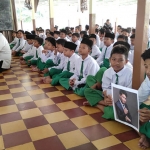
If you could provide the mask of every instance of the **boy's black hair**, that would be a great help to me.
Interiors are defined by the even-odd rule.
[[[67,35],[72,34],[72,32],[68,32]]]
[[[69,28],[72,30],[74,30],[74,27]]]
[[[122,28],[122,26],[120,25],[116,26]]]
[[[85,29],[88,30],[89,30],[89,25],[85,25]]]
[[[119,96],[120,95],[124,94],[127,98],[127,92],[121,89],[119,92]]]
[[[80,31],[80,34],[87,35],[87,31]]]
[[[121,35],[120,34],[117,38],[117,39],[120,38],[126,41],[127,43],[128,41],[128,40],[127,36]]]
[[[106,33],[105,32],[105,29],[102,28],[98,31],[102,34]]]
[[[122,28],[122,32],[125,32],[130,33],[129,30],[124,28],[123,30]]]
[[[67,34],[67,31],[65,29],[61,29],[60,32]]]
[[[130,34],[132,29],[130,28],[132,27],[129,27],[127,29],[129,32]]]
[[[130,37],[131,39],[135,39],[135,34],[132,34]]]
[[[132,33],[133,31],[135,35],[136,30],[137,29],[132,29]]]
[[[65,39],[58,39],[56,42],[56,43],[61,45],[64,46],[66,41]]]
[[[141,56],[144,61],[147,59],[150,59],[150,47],[147,51],[146,49],[145,51]]]
[[[79,33],[73,33],[72,36],[76,36],[78,39],[80,37]]]
[[[79,26],[74,27],[79,30]]]
[[[52,44],[52,45],[56,47],[56,40],[55,39],[51,37],[48,37],[44,40],[46,40]]]
[[[34,35],[36,35],[35,30],[33,30],[30,32]]]
[[[95,33],[97,33],[98,35],[99,30],[97,29],[95,29]]]
[[[43,43],[43,38],[37,37],[33,40],[36,40],[39,44],[40,45],[44,44]]]
[[[24,34],[24,31],[22,30],[18,30],[17,33],[20,32],[23,34]]]
[[[121,54],[125,55],[126,61],[128,58],[128,50],[125,46],[121,45],[118,45],[114,46],[111,52],[111,58],[113,54]]]

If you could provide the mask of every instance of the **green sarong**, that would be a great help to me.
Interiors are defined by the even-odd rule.
[[[55,65],[51,59],[48,59],[46,62],[45,68],[49,68],[54,66],[58,66],[56,64]]]
[[[43,71],[45,69],[46,63],[42,62],[40,57],[37,62],[37,68],[41,71]]]
[[[69,81],[67,79],[71,77],[71,76],[74,74],[68,71],[64,71],[59,74],[53,75],[51,85],[54,85],[52,86],[59,84],[59,83],[64,87],[66,84],[68,86],[69,85]],[[64,82],[68,81],[68,83],[66,83]]]
[[[149,121],[140,126],[140,133],[144,134],[145,136],[146,134],[146,137],[150,138],[150,122]],[[150,105],[147,105],[143,103],[140,105],[140,109],[144,108],[144,107],[149,109],[150,111]]]
[[[92,89],[91,86],[92,86],[98,82],[101,84],[102,83],[102,79],[104,72],[108,69],[104,67],[102,67],[97,73],[95,76],[92,76],[90,75],[87,77],[86,84],[88,88],[85,89],[84,94],[86,98],[91,106],[96,106],[98,102],[104,99],[103,96],[103,92],[100,90]]]
[[[34,57],[32,56],[26,56],[24,59],[27,65],[31,64],[27,61],[29,60]]]
[[[108,119],[113,119],[114,121],[114,115],[113,106],[108,106],[104,107],[104,114],[102,116],[103,118]]]
[[[110,65],[109,59],[104,59],[103,62],[103,64],[99,67],[103,68],[101,67],[106,67],[107,69],[111,66]]]
[[[43,75],[45,76],[46,75],[51,77],[52,78],[56,77],[54,75],[60,74],[62,71],[62,69],[51,68],[49,72]]]
[[[37,65],[37,61],[39,60],[31,60],[30,65]]]
[[[10,44],[10,49],[12,49],[15,45],[16,44]]]
[[[87,85],[84,86],[79,88],[76,88],[74,91],[74,93],[82,97],[85,97],[84,93],[85,91],[86,88],[87,90]]]

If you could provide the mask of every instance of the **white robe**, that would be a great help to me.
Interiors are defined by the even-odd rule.
[[[0,61],[3,61],[2,68],[7,69],[9,69],[11,64],[11,52],[10,47],[8,42],[2,33],[0,33]]]
[[[28,53],[23,54],[23,58],[27,57],[28,56],[34,56],[34,52],[36,51],[36,46],[35,48],[32,44],[32,47],[26,52]]]

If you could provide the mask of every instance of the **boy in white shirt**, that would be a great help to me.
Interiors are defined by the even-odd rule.
[[[123,29],[122,32],[123,35],[128,37],[128,43],[131,44],[130,37],[129,38],[130,34],[128,29]]]
[[[100,45],[100,39],[99,34],[98,36],[99,30],[97,29],[95,29],[96,40],[96,44],[99,49]]]
[[[105,46],[103,47],[101,55],[98,57],[96,61],[97,61],[97,63],[101,66],[99,67],[104,67],[109,68],[110,66],[109,60],[110,56],[113,46],[115,36],[114,33],[111,33],[107,32],[106,34],[105,32],[104,42]]]
[[[70,41],[67,37],[67,31],[63,29],[61,29],[60,32],[60,37],[61,39],[65,39],[66,41]]]
[[[73,33],[72,36],[72,42],[77,45],[75,52],[76,53],[78,53],[79,47],[81,42],[79,40],[79,34],[77,33]]]
[[[100,58],[101,52],[96,44],[96,35],[95,34],[91,34],[90,36],[89,34],[89,39],[93,41],[92,51],[90,55],[95,59],[97,59],[99,56]]]
[[[67,89],[72,88],[76,94],[80,96],[84,96],[84,91],[86,87],[86,79],[88,75],[94,75],[98,72],[99,68],[98,64],[97,63],[89,54],[91,51],[93,43],[91,40],[85,38],[85,39],[82,40],[79,48],[79,53],[81,57],[78,58],[80,59],[77,59],[75,66],[75,71],[74,75],[70,78],[69,83],[69,87]]]
[[[66,57],[66,58],[63,71],[59,74],[54,74],[56,75],[51,76],[51,73],[49,74],[50,76],[46,78],[45,82],[43,83],[49,83],[53,86],[59,84],[59,80],[63,86],[65,86],[69,84],[65,82],[63,82],[65,80],[66,82],[68,78],[69,79],[74,73],[75,68],[75,64],[76,60],[80,57],[78,55],[74,53],[77,46],[77,45],[71,42],[65,42],[64,48],[64,52],[63,52]],[[65,79],[62,81],[61,78]]]
[[[101,52],[104,46],[104,41],[105,33],[105,29],[100,29],[99,32],[100,44],[100,48],[99,46],[100,50]]]
[[[54,31],[54,36],[55,40],[61,39],[60,38],[60,32],[58,31]]]
[[[81,31],[80,34],[80,40],[79,38],[80,42],[81,42],[83,38],[84,35],[87,35],[87,32],[85,31]]]
[[[35,66],[36,67],[38,59],[41,55],[42,54],[42,50],[44,49],[42,45],[43,43],[43,39],[39,37],[36,37],[34,40],[34,47],[36,47],[36,51],[35,49],[34,54],[33,59],[32,57],[29,61],[28,59],[28,62],[31,66],[32,70],[34,71]]]
[[[12,49],[12,55],[15,56],[17,55],[18,57],[20,53],[20,50],[22,50],[23,46],[24,48],[25,42],[23,35],[24,37],[24,31],[22,30],[18,30],[17,33],[18,40],[16,44]]]
[[[150,49],[149,49],[145,51],[141,56],[144,61],[144,64],[146,76],[145,80],[143,81],[138,91],[138,92],[140,107],[139,113],[140,117],[140,122],[141,124],[140,129],[139,133],[140,132],[141,139],[139,141],[139,147],[143,148],[141,149],[145,149],[149,147],[150,147],[150,107],[149,103],[150,89]]]
[[[131,34],[130,40],[131,38],[130,51],[129,60],[132,65],[133,65],[134,57],[134,48],[135,38],[135,34],[133,34],[132,36]]]
[[[17,32],[15,31],[12,32],[13,41],[10,43],[9,42],[10,48],[11,49],[12,49],[18,41],[17,34]]]

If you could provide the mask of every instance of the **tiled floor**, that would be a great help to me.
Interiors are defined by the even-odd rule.
[[[114,121],[109,121],[101,118],[102,113],[98,109],[89,107],[84,107],[82,104],[85,99],[76,95],[71,91],[65,91],[62,87],[58,86],[54,87],[48,84],[42,84],[39,79],[40,75],[38,73],[32,72],[29,67],[25,66],[20,66],[18,58],[13,58],[12,63],[12,69],[0,74],[0,150],[66,150],[64,149],[73,150],[95,150],[99,149],[112,150],[139,150],[138,145],[138,135],[135,131],[130,128],[119,123]]]

